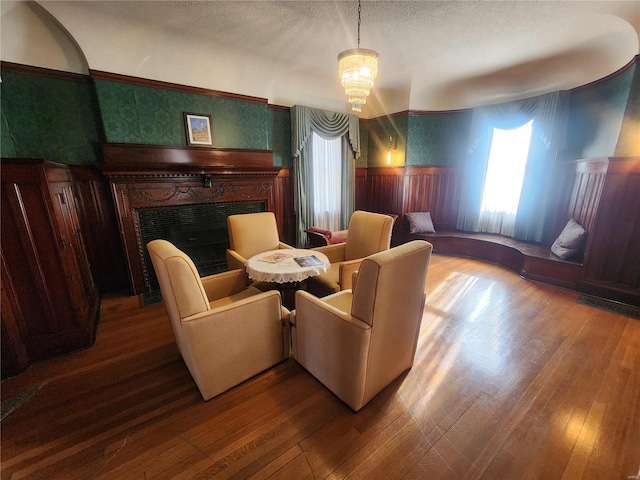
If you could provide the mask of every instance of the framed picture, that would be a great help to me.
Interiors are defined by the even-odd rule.
[[[199,114],[185,113],[185,120],[187,144],[191,146],[213,146],[211,126],[211,115]]]

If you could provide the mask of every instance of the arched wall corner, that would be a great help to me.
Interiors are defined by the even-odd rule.
[[[81,74],[88,74],[89,70],[86,58],[82,50],[74,38],[62,24],[48,11],[44,2],[26,1],[21,0],[13,1],[2,0],[0,4],[1,20],[1,41],[2,45],[1,56],[3,61]]]

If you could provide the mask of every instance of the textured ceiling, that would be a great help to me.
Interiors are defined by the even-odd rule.
[[[364,1],[362,7],[361,47],[379,51],[379,75],[363,117],[406,110],[449,110],[499,102],[578,86],[602,78],[627,64],[639,51],[640,1],[517,1]],[[151,1],[38,1],[67,30],[85,56],[89,68],[266,98],[272,103],[289,106],[297,103],[346,112],[348,107],[337,76],[337,56],[340,51],[357,46],[357,1],[265,1]]]

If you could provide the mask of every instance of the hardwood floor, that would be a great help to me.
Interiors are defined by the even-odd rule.
[[[507,269],[479,261],[434,255],[427,280],[427,299],[415,365],[356,415],[291,359],[207,402],[203,402],[177,351],[163,304],[140,308],[137,299],[116,295],[104,298],[96,345],[90,349],[37,364],[23,374],[2,382],[2,400],[35,386],[42,385],[32,398],[1,422],[1,478],[92,479],[230,478],[279,479],[336,478],[417,479],[638,479],[640,464],[640,321],[574,303],[577,293],[523,280]]]

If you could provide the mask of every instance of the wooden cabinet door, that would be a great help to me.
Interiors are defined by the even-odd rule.
[[[85,318],[90,309],[96,294],[94,283],[90,271],[83,240],[80,230],[72,186],[70,182],[58,182],[50,184],[50,190],[53,206],[57,219],[57,228],[59,232],[59,253],[65,266],[64,275],[68,286],[72,304],[78,315],[79,320]],[[86,325],[77,325],[82,328]]]
[[[29,362],[89,346],[93,342],[99,306],[99,299],[90,272],[79,227],[70,174],[67,166],[41,160],[19,159],[7,159],[2,161],[1,244],[3,275],[2,310],[11,315],[3,319],[3,333],[8,333],[7,351],[12,354],[5,359],[8,364],[17,363],[19,367],[25,351]]]

